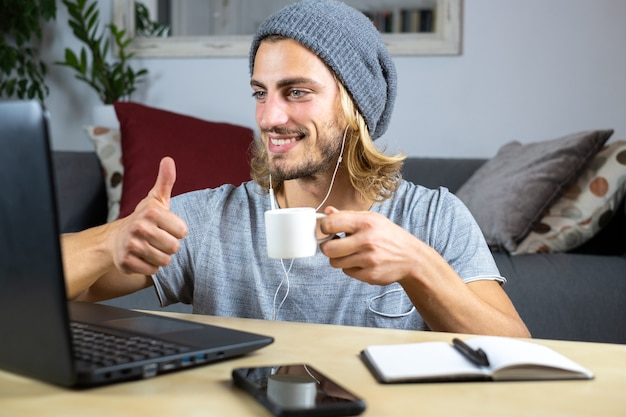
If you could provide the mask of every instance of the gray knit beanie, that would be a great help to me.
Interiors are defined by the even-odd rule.
[[[255,57],[261,40],[270,35],[281,35],[295,40],[317,54],[335,73],[345,86],[365,120],[372,139],[376,139],[383,135],[389,124],[397,90],[395,67],[378,31],[367,17],[356,9],[334,0],[305,0],[287,6],[264,21],[258,29],[251,46],[249,59],[250,73],[253,73]]]

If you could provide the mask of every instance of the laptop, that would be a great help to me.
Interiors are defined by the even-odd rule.
[[[0,369],[63,386],[81,388],[155,376],[242,355],[271,344],[273,337],[208,325],[94,303],[68,302],[66,298],[49,138],[47,113],[37,101],[0,101],[0,336]],[[120,345],[111,348],[112,342]]]

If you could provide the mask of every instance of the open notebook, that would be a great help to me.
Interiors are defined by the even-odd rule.
[[[0,248],[0,352],[0,369],[64,386],[83,387],[149,377],[168,372],[205,364],[254,351],[273,342],[272,337],[91,303],[67,302],[59,237],[57,211],[46,114],[38,102],[0,102]]]
[[[469,360],[448,342],[425,342],[421,343],[369,346],[361,353],[361,357],[377,379],[384,383],[415,382],[446,382],[492,380],[497,381],[512,380],[590,379],[594,377],[591,371],[550,348],[536,343],[510,338],[490,336],[480,336],[465,340],[466,344],[474,349],[482,349],[486,354],[490,365],[480,366]]]

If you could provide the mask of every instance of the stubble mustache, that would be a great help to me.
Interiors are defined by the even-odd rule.
[[[303,138],[309,136],[309,131],[304,128],[300,128],[292,129],[280,127],[273,127],[271,128],[261,129],[262,134],[267,134],[271,133],[279,135],[292,135],[296,134]]]

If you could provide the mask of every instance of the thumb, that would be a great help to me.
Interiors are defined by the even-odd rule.
[[[170,157],[165,157],[160,161],[159,170],[156,181],[150,193],[155,198],[161,202],[165,207],[169,209],[171,194],[176,178],[176,168],[174,160]]]

